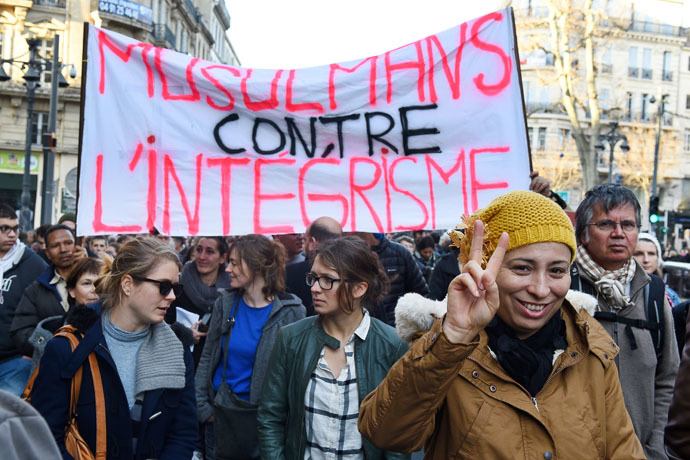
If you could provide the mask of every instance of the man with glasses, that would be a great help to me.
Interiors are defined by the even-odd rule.
[[[16,395],[20,395],[28,379],[31,368],[31,361],[23,358],[10,337],[10,329],[14,316],[16,308],[26,287],[34,281],[47,266],[43,259],[18,239],[19,229],[16,211],[6,203],[0,203],[0,388]]]
[[[597,298],[598,310],[595,315],[621,349],[616,360],[626,406],[637,434],[649,459],[667,459],[664,449],[664,429],[679,363],[670,303],[663,293],[663,284],[658,278],[652,279],[633,257],[641,221],[639,203],[632,191],[620,185],[604,184],[595,187],[587,192],[575,215],[575,230],[579,246],[574,266],[571,270],[572,288],[592,295]],[[654,294],[661,285],[661,295]]]

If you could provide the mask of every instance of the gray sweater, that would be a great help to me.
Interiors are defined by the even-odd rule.
[[[221,360],[222,355],[221,344],[222,336],[226,334],[229,328],[229,320],[235,296],[238,291],[223,291],[214,305],[208,333],[197,371],[196,376],[196,396],[199,422],[205,423],[213,414],[213,401],[215,393],[212,381],[215,371]],[[258,344],[251,380],[250,391],[250,402],[256,403],[260,401],[263,384],[267,371],[268,361],[280,328],[301,319],[306,316],[306,310],[297,296],[286,293],[279,293],[275,297],[269,317],[263,328],[261,337]]]

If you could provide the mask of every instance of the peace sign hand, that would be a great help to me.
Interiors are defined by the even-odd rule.
[[[480,331],[484,329],[495,315],[500,305],[498,288],[495,282],[509,243],[509,235],[504,232],[500,237],[496,248],[484,269],[481,266],[484,230],[484,223],[477,219],[474,224],[473,236],[470,249],[469,259],[462,269],[462,274],[454,278],[448,287],[447,312],[443,326],[444,333],[452,343],[470,343]]]

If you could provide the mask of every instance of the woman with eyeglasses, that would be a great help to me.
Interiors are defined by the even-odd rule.
[[[282,245],[261,235],[244,235],[233,241],[229,250],[229,263],[226,270],[230,275],[230,289],[222,291],[214,305],[205,344],[196,374],[196,393],[199,422],[204,423],[206,459],[223,458],[258,458],[258,446],[256,442],[256,405],[261,401],[264,379],[268,370],[268,359],[279,331],[282,327],[305,317],[307,311],[298,297],[285,292],[285,251]],[[217,399],[229,394],[252,414],[253,422],[233,426],[225,423],[226,417],[216,421]],[[227,440],[237,440],[238,445]]]
[[[258,416],[261,457],[267,459],[311,459],[324,458],[359,459],[410,458],[406,455],[380,450],[360,435],[357,426],[360,402],[384,379],[389,369],[409,348],[397,336],[394,329],[371,316],[368,310],[379,304],[389,285],[389,280],[376,256],[361,239],[353,237],[342,237],[320,244],[311,270],[305,277],[313,298],[316,315],[282,329],[272,352]]]
[[[186,343],[163,321],[166,311],[182,287],[179,283],[179,258],[171,247],[154,238],[145,237],[132,240],[123,245],[116,258],[96,283],[102,301],[91,307],[71,309],[66,322],[75,326],[83,336],[74,352],[66,338],[58,336],[49,342],[45,350],[31,396],[31,402],[46,420],[65,459],[72,459],[65,446],[65,428],[68,423],[71,397],[71,381],[79,367],[83,366],[82,381],[77,402],[77,428],[92,453],[105,449],[107,459],[189,459],[192,455],[197,433],[192,357],[188,348],[191,340]],[[99,422],[98,404],[88,357],[91,352],[95,354],[105,401],[105,426]],[[96,441],[103,429],[106,433],[104,446]]]

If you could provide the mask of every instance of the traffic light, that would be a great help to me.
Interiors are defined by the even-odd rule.
[[[656,224],[659,220],[659,197],[656,195],[651,195],[649,203],[649,220],[652,224]]]

